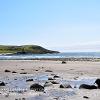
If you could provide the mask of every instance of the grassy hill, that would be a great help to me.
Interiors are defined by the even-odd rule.
[[[7,53],[20,54],[26,54],[31,53],[36,54],[40,54],[53,53],[57,53],[59,52],[55,51],[48,50],[40,46],[34,45],[28,45],[16,46],[12,46],[0,45],[0,53]]]

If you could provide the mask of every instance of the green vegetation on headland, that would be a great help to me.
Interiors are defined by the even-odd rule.
[[[9,46],[11,45],[8,46],[4,45],[0,45],[0,54],[11,54],[9,53],[14,54],[40,54],[53,53],[60,53],[58,51],[54,51],[46,49],[40,46],[34,45],[29,45],[15,46]]]

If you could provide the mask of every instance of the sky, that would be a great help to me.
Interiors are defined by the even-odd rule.
[[[33,44],[42,46],[46,48],[60,51],[64,52],[77,51],[100,51],[100,0],[0,0],[0,45],[20,45]]]

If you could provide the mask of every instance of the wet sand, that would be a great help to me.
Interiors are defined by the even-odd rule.
[[[85,96],[90,97],[87,99],[91,100],[100,100],[100,90],[98,89],[92,90],[80,89],[76,88],[66,89],[68,88],[63,89],[59,88],[59,87],[61,83],[68,81],[78,81],[82,79],[85,79],[85,81],[81,81],[84,83],[86,80],[97,79],[95,78],[100,78],[100,62],[92,61],[66,61],[66,64],[62,64],[61,61],[43,60],[1,60],[0,63],[0,81],[8,82],[8,83],[7,87],[1,87],[0,85],[0,100],[21,100],[19,99],[23,100],[26,98],[25,100],[86,100],[86,98],[82,98]],[[61,77],[55,80],[55,82],[56,80],[59,84],[54,84],[45,88],[45,93],[43,92],[38,92],[32,91],[29,89],[30,85],[36,82],[37,82],[42,85],[49,80],[46,78],[50,77],[50,78],[54,76],[55,75]],[[21,88],[25,89],[25,88],[27,89],[26,92],[21,93],[13,91],[3,90],[4,89],[8,87],[12,89],[19,86]],[[29,79],[32,78],[36,81],[32,82],[28,82],[26,84],[24,80],[25,80]],[[11,72],[5,72],[6,69],[10,71]],[[18,81],[16,82],[14,81],[15,77]],[[14,71],[17,73],[12,73]],[[34,79],[37,78],[37,80]],[[77,83],[76,86],[77,88]],[[17,86],[16,84],[17,82]],[[22,84],[24,85],[21,85]]]

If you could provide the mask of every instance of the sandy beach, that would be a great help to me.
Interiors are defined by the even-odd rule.
[[[40,60],[1,60],[0,63],[0,81],[3,82],[7,83],[6,86],[0,86],[0,100],[87,100],[85,99],[94,100],[99,100],[100,98],[100,94],[99,89],[87,90],[89,89],[80,89],[78,88],[81,82],[82,83],[83,83],[91,81],[89,84],[93,84],[92,82],[93,82],[98,78],[100,78],[100,62],[84,61],[66,61],[66,64],[62,64],[62,62],[60,61],[41,60]],[[51,81],[56,81],[58,83],[56,84],[49,84],[47,85],[44,90],[44,92],[39,92],[32,90],[29,89],[32,84],[35,83],[41,84],[43,86],[48,80],[48,83],[50,83],[51,82],[50,78],[53,78],[55,75],[60,77],[57,77],[53,80]],[[76,83],[71,85],[73,87],[71,88],[60,88],[60,85],[64,83],[65,84],[68,82],[68,80],[70,84],[71,82]],[[13,90],[16,86],[17,89],[17,87],[21,89],[26,89],[26,91],[21,92]],[[33,79],[33,81],[25,82],[29,79]],[[7,88],[12,89],[10,92]],[[9,70],[9,72],[5,72],[5,70]],[[15,81],[18,80],[20,81]]]

